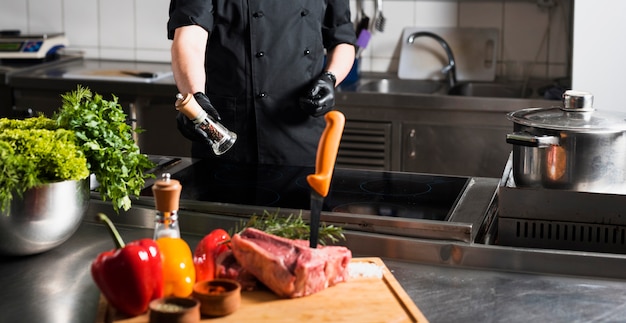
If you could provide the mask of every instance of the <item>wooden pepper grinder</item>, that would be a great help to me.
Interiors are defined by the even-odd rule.
[[[196,128],[200,130],[206,134],[206,140],[211,146],[216,155],[220,155],[224,153],[232,147],[236,141],[237,135],[233,132],[229,130],[223,125],[210,117],[207,113],[199,104],[191,93],[189,93],[185,96],[179,93],[176,97],[177,99],[175,105],[176,109],[180,111],[194,123]]]
[[[164,237],[180,238],[180,231],[178,223],[178,215],[179,201],[182,187],[179,181],[171,178],[170,173],[163,173],[161,179],[157,180],[152,187],[153,194],[155,199],[156,215],[155,223],[154,240]]]

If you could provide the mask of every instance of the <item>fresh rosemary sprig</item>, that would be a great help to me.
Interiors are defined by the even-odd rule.
[[[300,240],[308,240],[310,233],[310,227],[302,218],[302,212],[295,217],[292,213],[288,216],[280,216],[278,211],[271,213],[265,209],[261,216],[253,214],[248,221],[241,221],[240,225],[235,228],[235,232],[239,232],[248,227],[255,228],[274,235],[286,238]],[[327,225],[323,222],[320,227],[319,233],[318,244],[323,245],[332,244],[345,239],[342,228],[332,225]]]

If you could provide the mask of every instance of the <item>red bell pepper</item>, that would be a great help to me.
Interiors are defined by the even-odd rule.
[[[163,296],[163,285],[162,260],[158,246],[153,239],[143,239],[125,244],[112,223],[105,214],[98,214],[99,219],[107,224],[110,232],[116,243],[116,249],[101,253],[91,264],[91,273],[95,282],[111,306],[127,315],[134,316],[147,312],[150,301]]]
[[[196,273],[196,281],[200,281],[211,280],[215,278],[216,266],[216,260],[218,256],[229,249],[228,242],[231,237],[224,229],[215,229],[204,237],[197,246],[194,252],[193,260]]]

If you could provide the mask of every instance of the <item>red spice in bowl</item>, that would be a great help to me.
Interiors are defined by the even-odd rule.
[[[239,308],[241,301],[241,285],[236,281],[228,279],[216,279],[212,280],[197,282],[194,286],[192,296],[200,302],[200,311],[203,315],[215,317],[229,315]]]

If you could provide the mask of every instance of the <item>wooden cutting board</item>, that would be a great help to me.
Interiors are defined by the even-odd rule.
[[[232,314],[224,317],[216,318],[202,318],[201,322],[336,322],[357,322],[361,323],[372,322],[428,322],[427,320],[380,258],[354,258],[352,262],[366,262],[378,265],[383,271],[383,278],[355,278],[306,297],[291,299],[281,299],[269,291],[262,291],[242,292],[242,300],[240,308]],[[116,316],[113,309],[107,305],[106,300],[101,298],[96,323],[149,323],[148,314],[130,318]]]

